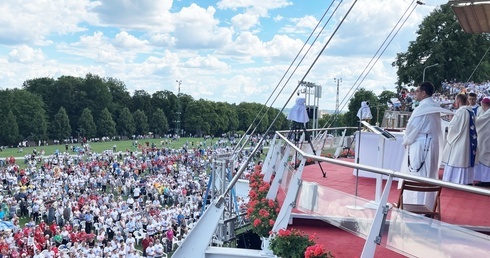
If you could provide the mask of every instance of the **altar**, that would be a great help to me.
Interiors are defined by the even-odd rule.
[[[380,141],[380,135],[372,132],[367,132],[363,131],[359,137],[359,132],[356,132],[355,139],[355,160],[359,159],[359,164],[360,164],[398,171],[400,170],[401,165],[405,152],[404,146],[402,145],[404,132],[390,132],[397,140],[384,140],[384,154],[383,165],[379,167],[378,160],[378,148]],[[374,173],[363,170],[359,170],[359,177],[376,178],[376,174]],[[354,169],[353,174],[356,175],[356,169]],[[384,176],[384,180],[388,177]],[[360,138],[360,147],[359,144],[359,140]],[[357,150],[358,147],[361,150]]]

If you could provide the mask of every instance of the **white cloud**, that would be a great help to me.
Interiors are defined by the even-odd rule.
[[[138,48],[140,51],[146,48],[148,44],[148,41],[144,40],[140,40],[132,35],[129,34],[125,31],[118,33],[115,37],[113,41],[114,42],[114,46],[117,47],[129,49],[133,49]]]
[[[53,34],[63,35],[76,32],[84,31],[85,29],[77,24],[90,19],[90,15],[85,10],[91,5],[89,0],[42,0],[36,1],[4,0],[0,6],[0,25],[0,44],[6,45],[27,44],[34,44],[40,46],[48,45],[52,43],[47,37]]]
[[[283,0],[270,0],[266,1],[260,0],[223,0],[218,2],[217,6],[221,9],[233,9],[235,10],[239,8],[249,8],[266,9],[266,10],[282,8],[288,6],[292,4],[292,2]]]
[[[188,48],[192,49],[203,48],[214,48],[218,49],[231,40],[232,34],[232,30],[224,27],[219,27],[219,20],[214,17],[216,11],[213,7],[209,7],[206,9],[200,7],[195,4],[191,4],[188,8],[183,8],[179,13],[175,15],[176,20],[175,21],[176,28],[175,29],[176,47],[181,48]]]
[[[28,46],[24,45],[21,46],[13,49],[8,55],[8,61],[10,62],[29,63],[35,63],[44,61],[45,57],[41,49],[34,49]]]
[[[240,30],[248,30],[258,24],[259,18],[256,14],[252,14],[252,13],[247,12],[245,13],[236,15],[231,20],[234,27],[239,29]]]
[[[136,89],[143,89],[150,93],[160,90],[177,90],[176,79],[183,80],[182,91],[197,98],[238,103],[242,101],[264,103],[281,79],[306,38],[320,17],[321,10],[302,11],[289,0],[223,0],[212,6],[202,0],[184,6],[182,1],[160,0],[101,0],[97,1],[81,0],[5,0],[1,6],[0,49],[5,55],[0,56],[0,87],[20,87],[24,80],[45,76],[57,77],[62,75],[83,76],[88,72],[123,80],[131,93]],[[320,109],[333,109],[335,104],[335,89],[333,78],[343,78],[340,95],[341,99],[356,80],[388,33],[411,1],[360,0],[306,79],[324,86]],[[405,51],[409,41],[415,39],[415,32],[422,19],[434,8],[433,4],[443,0],[427,0],[427,5],[418,7],[403,29],[361,86],[378,94],[385,88],[392,89],[396,78],[395,69],[390,66],[397,52]],[[290,80],[274,105],[278,108],[283,105],[308,69],[328,38],[329,32],[325,32]],[[331,32],[345,10],[349,3],[345,3],[328,28]]]
[[[161,0],[157,1],[151,0],[101,0],[96,7],[93,8],[93,12],[97,14],[102,25],[107,25],[120,27],[124,29],[142,29],[150,31],[165,32],[169,32],[174,30],[172,15],[170,11],[173,0]]]
[[[275,22],[279,22],[283,20],[284,18],[284,17],[280,15],[276,15],[273,19]]]
[[[201,56],[197,56],[193,58],[191,58],[184,63],[184,66],[192,68],[198,68],[213,69],[226,70],[228,69],[228,65],[224,62],[219,61],[216,57],[208,55],[208,56],[203,57]]]
[[[295,23],[292,25],[288,25],[281,29],[281,32],[295,34],[293,33],[300,34],[310,34],[313,29],[317,26],[318,22],[318,20],[314,17],[310,15],[309,15],[299,18],[293,18],[292,17],[291,22]]]

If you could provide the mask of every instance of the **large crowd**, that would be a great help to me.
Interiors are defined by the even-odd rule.
[[[480,103],[483,98],[490,95],[490,81],[480,83],[470,82],[462,83],[464,82],[458,82],[455,80],[449,81],[445,79],[442,83],[441,91],[433,94],[432,98],[441,104],[441,106],[451,109],[456,96],[456,95],[460,93],[467,94],[471,93],[476,95],[477,103]],[[417,107],[419,103],[415,99],[415,88],[410,89],[406,88],[401,90],[397,100],[390,101],[389,106],[392,110],[407,111],[413,111]]]
[[[1,257],[161,257],[166,253],[172,252],[176,244],[183,240],[197,222],[205,204],[210,202],[211,194],[205,195],[213,160],[217,154],[231,151],[232,144],[224,138],[206,146],[206,142],[186,142],[181,149],[168,148],[168,141],[162,141],[159,147],[155,145],[125,151],[107,150],[101,153],[92,152],[88,144],[47,155],[42,151],[27,154],[22,162],[12,157],[0,161],[0,176],[3,186],[3,194],[0,194],[0,251]],[[244,207],[245,201],[238,196],[238,205]],[[30,221],[20,226],[20,219]],[[142,252],[135,247],[142,244]],[[26,163],[22,169],[18,162]]]

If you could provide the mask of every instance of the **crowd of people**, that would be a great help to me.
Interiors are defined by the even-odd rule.
[[[168,147],[168,141],[162,141],[160,148],[155,145],[144,147],[138,146],[137,151],[121,151],[107,150],[101,153],[93,153],[88,145],[79,148],[47,155],[41,151],[25,156],[26,168],[21,168],[14,157],[3,159],[0,169],[0,176],[3,186],[3,194],[0,194],[0,253],[3,257],[161,257],[166,253],[172,252],[176,243],[182,241],[197,222],[205,204],[210,202],[210,196],[205,195],[213,160],[216,155],[225,152],[230,152],[232,147],[228,139],[219,139],[213,144],[186,142],[182,148],[176,149]],[[237,204],[244,207],[246,201],[238,196]],[[24,225],[20,225],[21,219],[30,221]],[[142,252],[135,247],[142,244]]]
[[[452,105],[455,101],[456,96],[460,93],[466,95],[471,94],[475,99],[475,103],[471,104],[474,106],[482,101],[485,96],[490,96],[490,81],[480,83],[470,82],[464,83],[453,81],[448,81],[446,80],[442,82],[442,88],[440,92],[434,92],[431,97],[435,102],[439,103],[443,108],[454,109]],[[398,100],[394,101],[397,103],[389,103],[389,104],[393,110],[406,111],[412,112],[420,103],[416,96],[416,88],[408,89],[406,88],[401,91]]]

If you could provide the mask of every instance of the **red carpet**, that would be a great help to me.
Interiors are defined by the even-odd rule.
[[[490,219],[488,219],[488,214],[490,210],[490,198],[475,194],[463,192],[447,188],[443,188],[441,196],[441,205],[442,221],[453,224],[480,227],[490,227]],[[319,237],[315,242],[323,244],[330,250],[335,257],[360,257],[365,240],[350,233],[319,220],[298,219],[296,218],[290,228],[296,228],[305,232],[309,235],[315,234]],[[318,165],[310,165],[305,167],[302,178],[304,181],[315,182],[322,186],[326,186],[346,193],[354,195],[355,191],[356,178],[353,174],[353,169],[339,166],[327,163],[321,163],[323,170],[327,172],[327,178],[323,178],[320,169]],[[358,196],[370,200],[374,200],[375,190],[375,179],[360,177],[358,181]],[[405,257],[378,245],[375,257]],[[397,188],[397,182],[393,182],[388,201],[392,203],[397,202],[399,191]],[[286,194],[280,189],[278,199],[282,202]],[[294,209],[293,213],[301,213]],[[346,161],[354,161],[351,159],[346,159]]]

